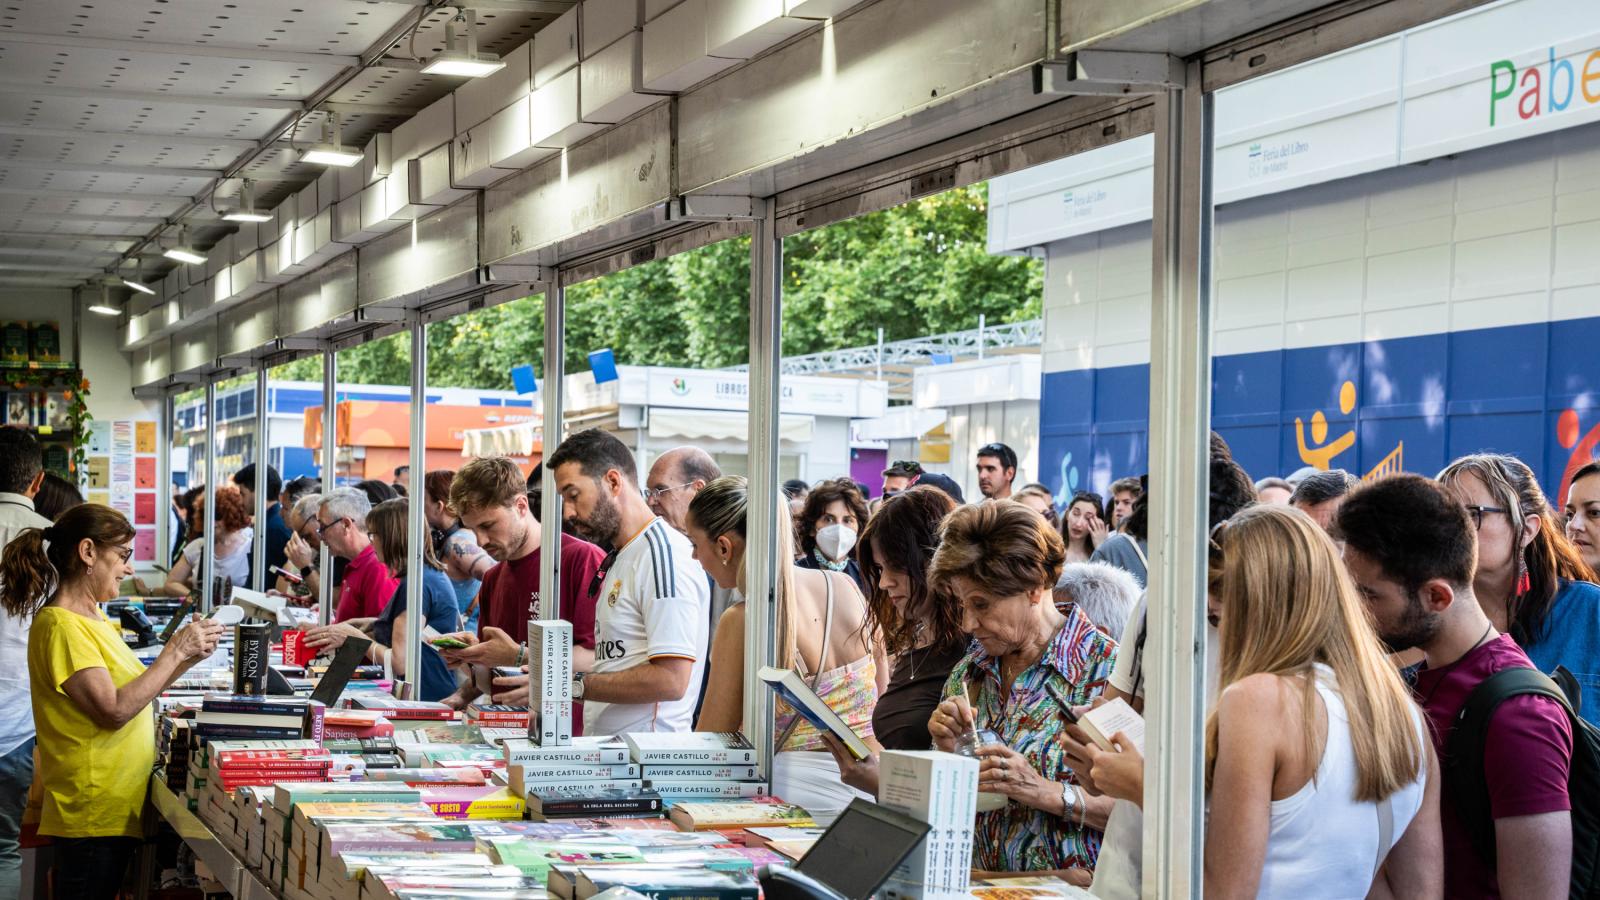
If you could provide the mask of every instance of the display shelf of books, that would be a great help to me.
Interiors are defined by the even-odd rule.
[[[158,774],[151,780],[150,799],[157,811],[201,861],[236,900],[277,900],[281,896],[272,890],[260,874],[250,868],[219,841],[215,833],[188,808],[187,800],[177,795]]]
[[[0,425],[25,428],[33,432],[40,441],[46,470],[75,481],[84,459],[87,383],[79,369],[71,363],[51,362],[0,362],[0,399],[4,417]]]

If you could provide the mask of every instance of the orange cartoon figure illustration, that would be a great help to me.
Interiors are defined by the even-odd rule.
[[[1581,421],[1577,411],[1570,408],[1563,411],[1557,419],[1557,438],[1560,446],[1571,451],[1554,502],[1556,509],[1564,508],[1573,475],[1584,466],[1594,460],[1596,448],[1600,445],[1600,424],[1593,426],[1580,439]]]
[[[1328,437],[1329,424],[1322,410],[1313,413],[1310,426],[1311,442],[1318,446],[1308,446],[1305,425],[1302,419],[1296,416],[1295,423],[1299,454],[1302,462],[1321,470],[1329,470],[1332,459],[1351,447],[1357,441],[1354,428],[1329,442]],[[1352,381],[1345,381],[1339,390],[1339,402],[1341,413],[1348,415],[1354,409],[1356,402],[1356,390]]]

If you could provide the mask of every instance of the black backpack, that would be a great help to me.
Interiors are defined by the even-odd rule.
[[[1559,666],[1551,677],[1531,668],[1504,669],[1486,679],[1472,691],[1457,716],[1443,763],[1445,789],[1450,791],[1477,851],[1493,866],[1497,854],[1484,765],[1484,747],[1489,719],[1500,703],[1513,696],[1531,694],[1546,696],[1560,704],[1567,714],[1574,739],[1569,778],[1573,854],[1569,896],[1575,900],[1600,900],[1600,728],[1580,718],[1574,710],[1580,706],[1581,689],[1568,669]]]

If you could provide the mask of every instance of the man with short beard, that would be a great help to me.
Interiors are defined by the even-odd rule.
[[[475,667],[474,678],[443,702],[461,710],[481,694],[480,684],[490,683],[486,671],[496,666],[525,665],[528,620],[540,618],[539,578],[543,528],[530,507],[523,473],[510,459],[499,457],[471,460],[458,471],[451,482],[448,505],[496,564],[485,573],[478,594],[480,617],[476,634],[469,632],[454,635],[471,646],[460,650],[442,652],[451,665]],[[597,546],[567,535],[561,535],[559,618],[573,624],[573,663],[575,672],[588,671],[594,659],[595,598],[588,589],[602,565],[603,553]],[[528,680],[525,676],[493,680],[493,702],[524,705],[528,698]],[[578,721],[573,734],[581,734]]]
[[[585,700],[584,727],[588,734],[689,730],[704,671],[709,631],[709,595],[707,575],[693,559],[689,539],[651,511],[640,490],[635,459],[623,442],[597,427],[570,435],[547,460],[562,499],[563,518],[583,537],[612,549],[601,567],[604,575],[589,586],[596,603],[594,666],[574,679],[573,697]]]
[[[1343,536],[1345,565],[1365,601],[1378,635],[1394,652],[1417,647],[1427,656],[1413,688],[1430,722],[1435,750],[1443,763],[1462,754],[1450,752],[1457,718],[1473,691],[1490,676],[1505,669],[1533,667],[1510,635],[1498,632],[1473,595],[1473,582],[1477,559],[1476,530],[1467,510],[1437,483],[1415,475],[1394,475],[1349,492],[1336,514],[1337,532]],[[1565,710],[1547,697],[1523,694],[1501,701],[1487,722],[1482,753],[1490,823],[1469,820],[1464,798],[1447,789],[1441,792],[1440,818],[1445,866],[1445,895],[1452,898],[1527,897],[1567,897],[1572,853],[1571,801],[1568,794],[1573,735]],[[1493,833],[1493,856],[1480,853],[1471,836],[1480,827]]]

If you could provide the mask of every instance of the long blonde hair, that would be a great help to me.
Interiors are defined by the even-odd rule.
[[[724,534],[736,534],[743,541],[747,534],[748,482],[743,476],[726,476],[712,481],[695,495],[688,508],[688,519],[714,541]],[[795,619],[795,593],[793,555],[793,529],[789,526],[788,501],[779,493],[775,508],[777,545],[773,563],[777,571],[777,628],[782,668],[792,668],[799,654],[797,630],[790,626]],[[736,583],[741,595],[748,597],[746,575],[746,556],[740,554]]]
[[[1216,536],[1223,552],[1220,688],[1257,673],[1301,677],[1302,735],[1308,760],[1315,760],[1317,723],[1313,663],[1323,663],[1332,670],[1346,708],[1357,771],[1356,800],[1372,803],[1415,781],[1426,760],[1412,700],[1373,629],[1336,546],[1306,514],[1288,507],[1258,505],[1237,513]],[[1209,790],[1219,745],[1217,713],[1213,710],[1206,727],[1206,777]]]

